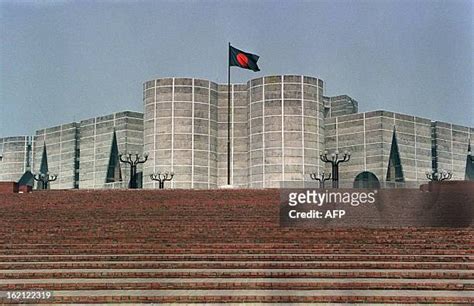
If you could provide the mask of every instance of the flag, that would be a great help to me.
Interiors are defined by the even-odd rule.
[[[259,67],[257,66],[257,62],[259,58],[259,56],[257,55],[245,52],[231,46],[229,46],[229,65],[232,66],[237,66],[241,68],[247,69],[257,72],[255,71],[260,71]]]

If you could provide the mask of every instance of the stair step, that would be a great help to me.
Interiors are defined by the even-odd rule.
[[[48,302],[78,303],[85,302],[101,303],[106,302],[146,302],[169,303],[176,302],[187,303],[199,302],[203,303],[222,302],[334,302],[360,302],[379,303],[383,302],[402,303],[470,303],[474,302],[474,291],[422,290],[295,290],[287,289],[285,290],[80,290],[76,291],[62,290],[54,291],[53,296]],[[0,302],[13,302],[2,297]]]
[[[256,261],[252,262],[244,261],[228,261],[224,262],[206,261],[128,261],[130,262],[111,261],[107,262],[103,261],[92,262],[94,261],[74,261],[70,262],[22,262],[0,263],[0,270],[11,269],[42,269],[49,268],[53,269],[66,268],[87,268],[102,269],[125,268],[172,268],[176,269],[183,268],[261,268],[289,268],[293,269],[326,268],[351,268],[355,269],[366,268],[393,269],[474,269],[474,263],[456,262],[384,262],[341,261],[335,262],[313,261],[302,262],[286,261]]]
[[[168,279],[164,278],[154,279],[143,279],[139,278],[131,279],[115,278],[111,279],[30,279],[0,280],[0,290],[33,290],[39,287],[43,290],[101,290],[160,289],[168,289],[179,290],[183,289],[194,290],[204,289],[208,290],[217,289],[270,289],[274,290],[283,289],[301,290],[324,289],[401,289],[436,290],[474,290],[474,280],[454,280],[440,279],[436,280],[416,279],[372,279],[350,278],[341,279],[321,278],[307,278],[297,279],[277,278],[267,279],[257,278],[253,279],[239,278],[215,279],[198,278],[182,279]]]
[[[209,261],[233,261],[237,260],[242,261],[270,261],[288,260],[297,261],[341,261],[355,259],[360,262],[363,261],[386,261],[409,262],[417,261],[426,262],[474,262],[474,256],[464,255],[409,255],[405,254],[397,255],[386,255],[382,254],[376,255],[348,254],[128,254],[90,254],[88,255],[0,255],[0,263],[11,262],[44,262],[89,261],[148,261],[152,260],[169,261],[200,261],[204,260]]]
[[[416,278],[421,279],[474,279],[474,271],[438,269],[434,270],[410,269],[362,269],[306,269],[302,270],[286,269],[110,269],[106,270],[100,269],[37,269],[35,270],[0,270],[0,279],[22,279],[61,278],[63,279],[72,278],[178,278],[182,279],[203,277],[208,278],[279,278],[283,277],[288,279],[295,278],[379,278],[412,279]]]

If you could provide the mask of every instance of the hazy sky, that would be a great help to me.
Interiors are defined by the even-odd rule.
[[[474,40],[473,1],[392,1],[382,0],[360,1],[63,1],[0,1],[0,136],[31,135],[37,129],[125,110],[142,111],[142,83],[149,79],[172,76],[197,77],[224,83],[227,79],[227,41],[239,48],[260,55],[259,65],[262,70],[258,73],[232,68],[233,81],[243,82],[255,77],[276,74],[302,74],[320,77],[324,80],[327,95],[346,94],[358,100],[360,111],[383,109],[466,125],[474,126],[473,76]]]

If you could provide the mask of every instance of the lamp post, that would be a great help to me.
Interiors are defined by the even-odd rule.
[[[325,174],[327,173],[323,172],[318,176],[316,173],[310,173],[310,178],[313,180],[319,181],[320,188],[325,188],[325,181],[327,181],[331,179],[331,174],[327,175]]]
[[[131,153],[124,155],[120,154],[119,157],[120,161],[124,163],[128,163],[130,166],[130,177],[129,186],[127,186],[131,189],[135,189],[138,188],[137,180],[136,176],[137,172],[137,164],[141,164],[146,162],[148,158],[148,154],[144,154],[144,159],[141,159],[140,155],[138,154],[132,154]]]
[[[174,176],[174,172],[169,173],[169,172],[162,173],[158,172],[157,174],[151,174],[150,177],[153,181],[158,181],[159,183],[159,189],[164,189],[164,184],[166,181],[170,181],[172,180]]]
[[[330,158],[328,158],[328,153],[326,150],[325,153],[320,155],[320,159],[324,162],[326,163],[330,163],[332,167],[332,187],[334,188],[338,188],[339,186],[339,164],[344,162],[348,162],[350,159],[351,153],[347,151],[345,151],[343,157],[341,158],[339,157],[339,153],[340,152],[336,151],[330,155]]]
[[[452,173],[448,171],[444,170],[439,171],[427,171],[426,173],[426,177],[431,181],[441,181],[450,180],[452,177]]]
[[[38,188],[45,190],[49,188],[49,182],[55,181],[57,179],[58,175],[55,174],[51,175],[50,175],[48,171],[47,173],[39,173],[34,175],[33,177],[35,181],[41,182],[41,188]]]

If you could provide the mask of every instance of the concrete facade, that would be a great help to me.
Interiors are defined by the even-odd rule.
[[[240,188],[261,188],[278,187],[281,181],[305,181],[305,171],[312,172],[320,170],[319,151],[324,145],[324,122],[323,83],[320,79],[302,76],[288,75],[284,76],[270,76],[252,80],[245,84],[232,84],[230,88],[231,106],[231,185]],[[214,188],[227,185],[228,87],[204,80],[181,78],[168,78],[148,81],[144,85],[144,140],[144,151],[150,153],[150,161],[144,165],[145,188],[156,188],[156,183],[145,180],[153,172],[173,171],[176,177],[171,183],[171,188]]]
[[[323,84],[322,80],[310,77],[286,75],[287,76],[273,76],[256,79],[249,81],[250,100],[249,125],[250,133],[249,188],[264,188],[279,187],[281,181],[304,181],[306,173],[317,172],[321,170],[322,164],[319,160],[319,152],[324,146],[324,123]]]
[[[351,183],[358,174],[363,171],[369,171],[376,175],[381,182],[386,180],[394,132],[397,142],[398,150],[403,172],[403,180],[408,181],[426,181],[425,172],[431,168],[431,120],[384,111],[371,112],[354,114],[326,119],[326,149],[330,152],[338,150],[342,152],[346,150],[351,151],[352,155],[351,160],[340,167],[340,180]],[[325,171],[330,171],[328,166]]]
[[[118,149],[118,154],[124,154],[128,153],[137,154],[143,154],[143,114],[141,113],[127,111],[99,117],[87,119],[80,122],[80,137],[79,148],[80,152],[79,181],[79,187],[95,189],[100,188],[126,188],[130,177],[130,168],[127,164],[119,163],[121,178],[117,177],[109,182],[107,182],[107,175],[109,164],[112,158],[112,145],[115,132]],[[141,165],[138,165],[138,171],[142,171]]]
[[[51,174],[58,174],[57,180],[50,183],[50,189],[70,189],[78,187],[77,164],[78,160],[79,124],[74,122],[68,124],[37,130],[34,137],[33,148],[33,161],[32,172],[39,173],[44,147],[46,146],[48,169]]]
[[[126,188],[130,177],[130,167],[123,163],[117,162],[118,154],[124,154],[128,153],[143,154],[143,113],[125,111],[103,116],[37,130],[34,137],[31,157],[32,161],[32,172],[39,173],[43,156],[43,150],[46,145],[48,169],[49,173],[58,175],[57,180],[50,183],[50,189],[59,189],[88,188],[92,189],[109,188]],[[114,177],[108,178],[108,170],[114,156],[118,171]],[[116,151],[113,150],[114,133],[115,133]],[[23,168],[18,168],[17,172],[24,174]],[[141,172],[141,165],[137,168]]]
[[[149,174],[168,171],[176,174],[170,185],[173,188],[193,188],[204,189],[217,187],[217,169],[218,103],[217,105],[218,87],[215,83],[205,80],[185,78],[168,78],[149,81],[144,84],[144,152],[149,153],[149,161],[144,164],[144,188],[158,188],[157,182],[149,180]]]
[[[435,153],[435,160],[438,169],[452,170],[453,176],[452,180],[463,180],[465,176],[466,158],[466,154],[468,151],[468,146],[470,139],[472,145],[472,140],[474,137],[474,128],[467,127],[444,122],[435,121],[432,125],[432,130],[434,142],[433,143]]]
[[[248,119],[249,107],[246,84],[232,84],[230,88],[231,106],[231,171],[232,175],[230,184],[239,188],[246,188],[248,183],[249,167],[248,168],[249,150],[249,138]],[[227,137],[228,121],[227,85],[218,85],[218,114],[217,163],[218,167],[217,186],[222,186],[227,184]]]
[[[143,99],[144,113],[122,112],[36,131],[31,157],[28,137],[16,137],[0,139],[0,152],[4,157],[0,165],[0,180],[18,180],[27,168],[31,159],[33,172],[39,170],[44,143],[48,154],[49,173],[58,173],[58,180],[50,184],[52,188],[126,188],[129,180],[129,166],[118,161],[118,155],[127,153],[148,154],[149,160],[138,168],[143,188],[158,188],[158,184],[149,177],[153,173],[174,172],[174,179],[165,185],[168,188],[212,189],[227,186],[228,94],[231,106],[230,122],[231,150],[230,155],[231,185],[236,188],[279,188],[282,182],[304,182],[310,180],[309,173],[331,172],[330,166],[320,160],[320,154],[351,151],[351,160],[340,165],[340,187],[351,187],[360,176],[368,173],[386,186],[415,187],[427,181],[426,172],[432,170],[446,170],[452,172],[454,180],[463,180],[466,176],[468,144],[474,133],[473,128],[387,111],[358,112],[359,103],[348,95],[326,96],[324,92],[324,82],[318,78],[300,75],[273,75],[253,79],[244,84],[217,84],[212,81],[194,78],[159,78],[143,83]]]
[[[325,117],[335,117],[340,116],[357,113],[358,111],[358,102],[350,97],[346,95],[339,95],[341,96],[327,97],[323,97],[325,105]]]
[[[285,75],[281,76],[268,76],[251,80],[245,84],[232,84],[230,89],[231,105],[231,185],[238,188],[278,188],[282,182],[308,181],[310,173],[330,172],[330,167],[318,159],[326,150],[330,152],[347,150],[352,152],[352,159],[340,167],[340,180],[352,184],[357,175],[365,171],[372,172],[380,182],[393,182],[401,186],[414,186],[426,181],[426,171],[439,168],[453,172],[453,179],[463,179],[468,141],[472,132],[472,128],[448,124],[414,116],[384,111],[358,113],[358,102],[347,95],[329,97],[324,95],[322,80],[308,76]],[[187,114],[187,133],[192,134],[195,129],[207,128],[207,123],[196,118],[193,110],[199,102],[195,98],[195,79],[174,78],[152,80],[144,84],[145,122],[145,151],[154,151],[161,143],[154,160],[144,168],[152,169],[165,168],[176,173],[176,181],[170,185],[174,188],[206,188],[206,184],[196,179],[196,166],[191,167],[196,154],[208,154],[208,172],[218,176],[208,175],[208,189],[227,185],[227,85],[217,85],[209,81],[217,90],[217,101],[212,100],[217,107],[217,130],[204,136],[217,143],[217,149],[203,152],[194,148],[196,136],[179,141],[182,131],[176,130],[177,110],[185,106]],[[170,155],[159,155],[163,152],[181,150],[181,144],[189,151],[186,156],[188,163],[184,167],[176,167],[176,163],[171,161]],[[164,122],[164,126],[153,129],[152,121]],[[183,86],[188,86],[186,98],[180,97]],[[216,115],[209,111],[209,119]],[[148,187],[155,188],[150,182]],[[216,162],[217,174],[214,167]]]
[[[375,111],[348,115],[326,119],[326,149],[330,152],[338,150],[342,152],[347,150],[352,152],[352,159],[340,167],[340,180],[345,181],[347,188],[361,171],[369,171],[376,175],[380,181],[398,182],[405,186],[410,186],[411,181],[415,187],[421,182],[427,181],[426,173],[436,167],[440,170],[446,170],[453,173],[453,179],[464,180],[466,158],[468,151],[468,143],[474,132],[473,128],[458,126],[429,120],[429,119],[385,111]],[[394,134],[395,134],[403,176],[398,180],[388,176],[389,163]],[[328,165],[326,172],[331,171]]]
[[[25,172],[25,171],[29,170],[30,158],[29,152],[31,147],[31,141],[29,136],[18,136],[16,137],[12,137],[0,138],[0,181],[18,181]]]

